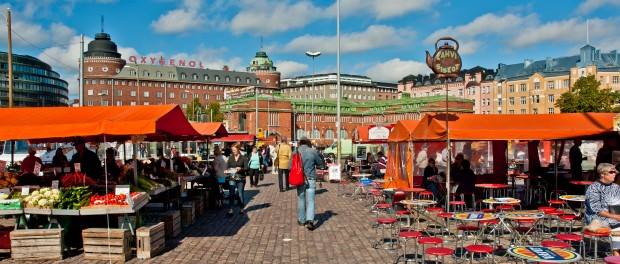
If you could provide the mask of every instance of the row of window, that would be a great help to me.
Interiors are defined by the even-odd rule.
[[[210,81],[211,77],[207,74],[202,75],[201,79],[198,74],[195,73],[191,75],[191,80],[200,81],[198,80]],[[245,81],[246,84],[251,84],[253,83],[260,84],[260,79],[257,79],[253,82],[251,78],[247,77],[246,76]],[[142,77],[151,77],[151,72],[144,70],[142,73]],[[172,79],[176,79],[176,73],[172,72],[168,72],[168,78]],[[155,72],[155,77],[159,78],[163,78],[164,74],[159,71]],[[218,82],[220,81],[220,75],[213,75],[213,81]],[[236,83],[242,83],[242,78],[237,76],[234,79]],[[181,79],[188,79],[188,75],[185,73],[181,73],[180,76]],[[225,76],[224,79],[225,82],[231,82],[231,76]],[[129,75],[136,76],[137,74],[136,70],[131,70]],[[266,82],[269,83],[269,81]]]
[[[93,89],[87,89],[87,95],[92,96],[96,95],[100,96],[108,96],[109,94],[107,89],[102,90],[96,94]],[[214,95],[204,94],[204,99],[207,100],[215,98],[215,100],[220,100],[224,97],[221,95]],[[143,91],[142,96],[144,98],[148,98],[152,95],[150,91]],[[153,93],[156,98],[163,98],[163,92],[160,91]],[[182,92],[180,95],[182,99],[187,99],[190,93]],[[172,99],[175,98],[176,92],[168,92],[168,98]],[[115,90],[115,96],[123,96],[123,90]],[[128,92],[131,97],[136,97],[137,93],[134,89]],[[194,98],[200,98],[200,94],[195,94],[195,93],[191,96]]]
[[[324,132],[324,136],[322,137],[320,131],[316,129],[312,130],[312,135],[308,135],[308,131],[304,131],[306,130],[299,128],[301,129],[297,129],[296,134],[297,134],[297,138],[307,137],[313,139],[318,139],[323,138],[328,139],[335,139],[335,133],[333,130],[329,129]],[[347,131],[343,129],[341,129],[341,137],[342,139],[346,139],[348,135]]]
[[[167,85],[167,88],[193,89],[204,90],[216,90],[222,91],[226,89],[226,86],[201,85],[192,84],[174,83],[168,83],[162,82],[158,82],[140,81],[141,87],[158,87],[165,88]],[[112,85],[112,79],[92,79],[90,80],[85,80],[85,83],[88,84]],[[132,86],[136,86],[137,81],[115,80],[113,85]]]
[[[551,107],[549,107],[547,113],[549,114],[553,114],[555,113],[555,109]],[[532,110],[532,114],[539,114],[538,108],[533,108]],[[520,114],[527,114],[527,110],[525,109],[520,109]],[[516,114],[515,110],[508,110],[508,114]],[[482,114],[490,114],[490,111],[483,111]],[[497,112],[500,114],[503,112],[500,110]]]
[[[26,73],[33,74],[55,78],[60,78],[60,75],[58,73],[37,67],[30,66],[22,64],[16,64],[14,61],[13,65],[13,69],[14,73]],[[4,70],[8,70],[8,63],[0,63],[0,69]]]

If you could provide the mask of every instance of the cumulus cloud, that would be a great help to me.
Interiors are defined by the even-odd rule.
[[[405,76],[411,74],[429,74],[430,70],[425,63],[413,60],[402,60],[399,58],[395,58],[393,59],[376,64],[367,69],[366,74],[374,80],[381,81],[392,82],[396,82],[401,79]]]
[[[410,42],[416,33],[408,29],[400,29],[389,26],[381,25],[371,25],[365,31],[359,32],[346,33],[341,35],[341,52],[359,52],[378,48],[403,45]],[[283,47],[283,51],[288,52],[304,52],[308,50],[317,50],[326,53],[336,53],[337,49],[337,38],[333,35],[303,35],[292,40]]]
[[[294,61],[280,61],[275,63],[275,65],[281,74],[283,78],[289,78],[308,73],[308,65]]]
[[[411,12],[428,10],[439,0],[392,0],[388,2],[384,0],[342,0],[340,8],[342,16],[352,16],[361,15],[363,16],[370,15],[378,20],[391,18],[395,17],[399,17]],[[335,15],[336,4],[335,3],[329,8],[328,13]]]
[[[166,14],[162,15],[156,20],[151,23],[151,28],[156,32],[162,34],[172,34],[183,33],[188,31],[200,29],[206,23],[206,18],[200,11],[202,4],[202,0],[184,0],[179,8],[168,11]]]
[[[620,0],[585,0],[575,9],[576,13],[584,15],[589,13],[606,5],[611,5],[620,6]]]
[[[325,16],[323,9],[315,6],[312,2],[306,1],[302,1],[294,3],[290,3],[283,1],[255,0],[257,1],[242,1],[242,9],[235,15],[230,23],[231,30],[237,34],[245,32],[254,34],[267,35],[275,33],[284,32],[292,29],[301,28],[317,19]]]
[[[586,21],[574,18],[566,20],[553,21],[533,27],[526,28],[518,32],[514,38],[509,44],[518,47],[522,47],[529,46],[541,43],[558,42],[579,43],[583,43],[586,37]],[[606,38],[611,35],[615,35],[619,32],[618,19],[593,19],[589,21],[590,33],[590,38],[595,39]]]

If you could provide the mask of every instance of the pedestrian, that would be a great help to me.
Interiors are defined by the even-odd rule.
[[[569,158],[571,170],[572,180],[582,180],[582,161],[587,159],[582,155],[580,148],[580,147],[582,143],[581,139],[576,139],[574,140],[574,144],[570,149],[569,154]]]
[[[286,137],[282,137],[281,141],[278,145],[276,151],[277,158],[273,166],[277,166],[278,172],[278,179],[280,193],[290,189],[288,181],[291,157],[291,151],[292,153],[291,147],[288,143]]]
[[[258,152],[256,147],[253,147],[249,158],[249,168],[250,182],[252,187],[257,187],[259,179],[259,172],[261,164],[261,157],[259,153]]]
[[[244,214],[244,189],[246,181],[245,178],[247,174],[248,166],[248,161],[246,157],[241,154],[239,144],[234,144],[231,149],[231,155],[227,162],[227,166],[229,170],[233,169],[237,172],[233,176],[229,181],[229,209],[227,215],[232,217],[233,211],[233,205],[236,200],[238,202],[239,210],[239,214]]]
[[[305,184],[301,185],[297,187],[298,207],[298,221],[299,225],[304,225],[311,231],[317,227],[314,219],[316,180],[317,180],[316,171],[316,167],[320,168],[324,167],[324,163],[316,150],[312,146],[311,141],[304,137],[299,142],[300,145],[298,151],[301,155]]]
[[[272,145],[269,145],[269,155],[271,159],[272,173],[272,174],[276,174],[278,173],[277,170],[276,160],[277,158],[276,147]]]

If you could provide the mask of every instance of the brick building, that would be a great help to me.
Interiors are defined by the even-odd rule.
[[[88,49],[85,53],[84,72],[85,83],[83,91],[84,105],[142,105],[165,104],[179,104],[184,110],[193,98],[198,98],[203,105],[213,102],[223,102],[226,90],[251,86],[269,90],[278,88],[280,76],[265,53],[259,50],[248,68],[249,72],[232,71],[225,66],[220,70],[202,68],[202,62],[198,61],[179,59],[165,59],[161,57],[143,57],[129,56],[129,63],[121,58],[121,54],[117,52],[117,47],[108,34],[102,32],[96,34],[95,39],[88,44]]]
[[[226,125],[229,131],[256,134],[256,103],[258,99],[258,131],[264,131],[265,135],[279,135],[294,139],[304,136],[314,139],[321,144],[331,144],[335,138],[336,104],[336,100],[322,100],[314,102],[314,130],[312,126],[312,106],[302,99],[294,99],[275,93],[271,95],[259,94],[259,98],[250,95],[244,98],[231,99],[224,104],[222,109],[225,115]],[[361,125],[378,124],[390,124],[405,119],[419,119],[426,113],[445,112],[445,97],[439,96],[430,96],[422,98],[404,98],[380,101],[356,102],[345,100],[341,101],[342,138],[351,138],[356,132],[356,128]],[[451,97],[448,104],[450,113],[473,113],[471,100]]]

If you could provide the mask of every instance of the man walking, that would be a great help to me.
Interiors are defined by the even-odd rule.
[[[305,180],[305,184],[301,185],[297,187],[298,205],[298,222],[300,225],[304,225],[311,231],[316,228],[314,208],[315,200],[316,178],[316,167],[321,168],[325,166],[323,160],[315,149],[313,149],[311,141],[304,137],[299,142],[300,145],[298,150],[301,155]]]
[[[569,158],[571,170],[572,180],[582,180],[582,161],[585,160],[580,149],[580,147],[582,143],[581,139],[576,139],[574,140],[574,144],[570,149],[569,154]]]
[[[278,180],[280,192],[283,192],[289,189],[289,185],[288,180],[290,165],[291,155],[291,151],[292,153],[291,147],[288,143],[286,137],[282,137],[280,142],[277,146],[276,153],[277,157],[274,166],[276,166],[278,171]]]

